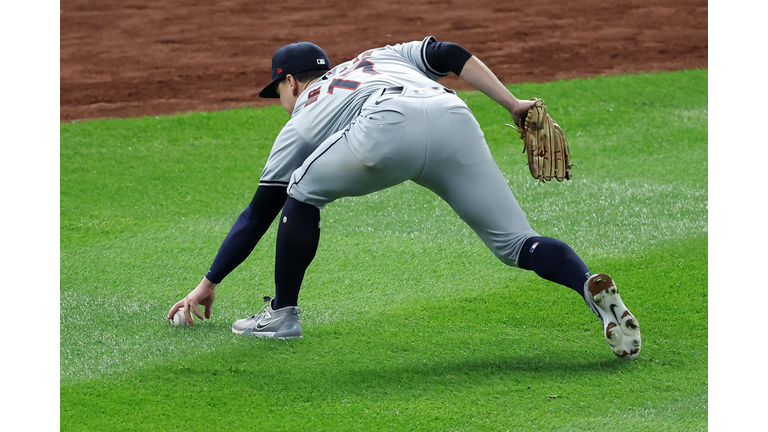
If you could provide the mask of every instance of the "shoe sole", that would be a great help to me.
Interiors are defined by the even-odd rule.
[[[641,347],[641,334],[638,320],[631,314],[624,304],[614,281],[609,275],[599,274],[591,277],[588,282],[586,297],[588,304],[599,316],[603,324],[606,341],[615,355],[623,358],[634,359],[639,354]]]
[[[236,334],[243,334],[247,336],[253,336],[263,338],[270,338],[283,340],[294,339],[300,339],[304,337],[302,335],[286,336],[282,336],[274,337],[278,332],[258,332],[246,333],[246,330],[238,330],[233,327],[232,332]]]

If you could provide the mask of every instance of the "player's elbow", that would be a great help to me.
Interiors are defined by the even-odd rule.
[[[425,54],[426,60],[430,67],[439,73],[446,74],[450,72],[460,75],[466,62],[473,56],[470,52],[460,45],[452,42],[433,42],[426,47]]]

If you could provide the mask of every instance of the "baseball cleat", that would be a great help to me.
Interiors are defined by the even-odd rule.
[[[298,307],[291,306],[282,308],[277,310],[272,310],[270,297],[264,297],[264,301],[268,303],[262,308],[260,312],[250,317],[238,320],[232,325],[232,333],[261,337],[281,339],[288,339],[301,338],[302,330],[299,318],[300,311]]]
[[[603,325],[605,338],[614,353],[619,357],[632,359],[636,358],[641,348],[641,334],[638,320],[631,314],[622,301],[615,283],[609,275],[603,274],[597,274],[590,277],[585,284],[585,298],[589,306],[598,317]]]

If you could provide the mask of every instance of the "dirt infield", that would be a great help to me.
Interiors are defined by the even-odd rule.
[[[309,40],[323,46],[334,65],[351,58],[365,49],[432,36],[461,44],[491,67],[503,82],[542,82],[596,75],[708,67],[708,4],[706,0],[682,0],[676,3],[658,0],[543,0],[536,2],[485,0],[372,1],[368,0],[286,0],[265,6],[251,0],[216,1],[196,0],[90,0],[70,0],[61,3],[60,76],[60,121],[118,117],[133,117],[273,104],[257,97],[260,89],[270,81],[270,57],[277,47],[299,40]],[[466,88],[456,77],[441,80],[444,85],[458,89]]]

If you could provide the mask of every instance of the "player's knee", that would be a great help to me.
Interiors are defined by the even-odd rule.
[[[544,237],[543,241],[550,254],[554,256],[560,256],[564,257],[573,252],[570,246],[561,240],[553,238],[548,237]]]
[[[486,244],[496,257],[503,263],[509,266],[518,267],[518,258],[524,242],[530,237],[532,232],[526,231],[524,232],[515,232],[492,236],[493,238],[486,242]]]
[[[495,256],[504,264],[512,267],[516,267],[517,265],[517,260],[513,259],[509,256],[501,254],[496,251],[493,251]]]

